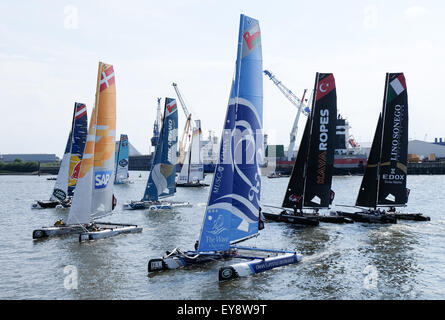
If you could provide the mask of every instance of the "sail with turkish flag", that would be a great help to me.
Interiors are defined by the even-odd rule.
[[[105,63],[99,62],[96,92],[96,97],[95,106],[92,113],[86,142],[78,178],[77,185],[69,215],[67,220],[67,224],[85,224],[90,223],[93,219],[107,215],[112,211],[113,195],[115,139],[116,121],[116,96],[115,75],[113,66]]]

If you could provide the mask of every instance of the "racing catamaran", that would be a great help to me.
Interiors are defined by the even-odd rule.
[[[290,251],[254,248],[236,245],[242,241],[258,236],[261,228],[260,207],[261,179],[259,163],[262,159],[262,122],[263,112],[262,61],[261,35],[258,21],[242,14],[240,18],[240,24],[235,76],[232,82],[230,97],[224,123],[219,156],[203,221],[199,240],[195,245],[195,250],[184,252],[177,248],[162,258],[148,260],[148,272],[178,268],[189,265],[197,265],[224,258],[238,258],[245,261],[220,268],[219,273],[219,280],[226,280],[258,273],[278,267],[299,262],[301,258],[295,251]]]
[[[115,75],[113,66],[99,62],[95,106],[91,116],[87,139],[80,168],[76,190],[74,194],[70,211],[66,223],[62,220],[57,221],[53,227],[45,227],[33,231],[33,238],[37,239],[62,234],[80,234],[79,241],[92,240],[114,236],[123,233],[141,232],[142,228],[133,225],[99,222],[94,220],[110,214],[116,205],[116,199],[113,194],[114,166],[116,115],[116,96]]]
[[[355,212],[336,212],[340,215],[349,217],[355,221],[373,223],[396,223],[398,219],[422,221],[427,221],[431,219],[420,213],[412,213],[414,214],[396,212],[396,207],[405,207],[408,200],[409,191],[406,187],[408,148],[408,102],[406,82],[403,73],[386,73],[385,88],[382,112],[380,114],[365,171],[355,205],[363,211]],[[387,212],[379,207],[389,207]],[[364,206],[368,210],[363,210]]]
[[[204,178],[204,168],[201,157],[200,153],[201,145],[201,125],[200,120],[195,120],[196,125],[193,130],[192,135],[191,141],[189,145],[189,148],[184,158],[184,162],[182,166],[176,186],[179,187],[199,187],[208,186],[210,185],[201,182]]]
[[[143,198],[139,201],[131,201],[123,205],[123,208],[129,210],[145,209],[154,210],[166,210],[178,207],[191,206],[190,202],[159,201],[159,199],[173,196],[175,193],[175,181],[177,157],[178,127],[178,116],[176,100],[171,98],[165,98],[164,114],[161,132],[156,146],[155,155]]]
[[[71,128],[70,132],[55,185],[49,201],[38,200],[30,207],[34,209],[53,208],[59,205],[66,207],[70,205],[71,201],[77,181],[77,177],[79,170],[87,134],[87,109],[85,104],[75,102]]]
[[[129,183],[129,176],[128,172],[129,162],[129,153],[128,136],[125,134],[121,134],[119,143],[118,150],[116,150],[115,163],[115,177],[114,184],[124,184]]]
[[[281,214],[264,212],[265,219],[303,225],[318,225],[319,221],[335,223],[349,223],[354,221],[343,217],[328,215],[319,215],[318,210],[324,208],[328,209],[333,200],[334,193],[331,189],[335,146],[337,110],[337,103],[335,79],[333,73],[317,73],[315,78],[314,95],[312,101],[311,112],[307,119],[297,156],[283,201]],[[303,208],[310,208],[314,212],[303,212]]]

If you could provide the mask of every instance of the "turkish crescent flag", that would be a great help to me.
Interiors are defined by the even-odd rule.
[[[330,92],[335,89],[335,80],[333,74],[327,74],[327,76],[323,78],[324,79],[318,81],[316,92],[316,101],[320,100],[322,98]]]

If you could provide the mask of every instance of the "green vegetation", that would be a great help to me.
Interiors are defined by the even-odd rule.
[[[19,159],[15,159],[14,162],[10,163],[5,163],[0,161],[0,172],[34,172],[39,170],[39,163],[37,162],[24,162],[23,160]]]

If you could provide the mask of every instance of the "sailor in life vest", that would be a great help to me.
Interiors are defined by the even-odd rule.
[[[264,219],[262,213],[262,209],[263,208],[259,207],[259,214],[258,229],[260,230],[264,229]]]

